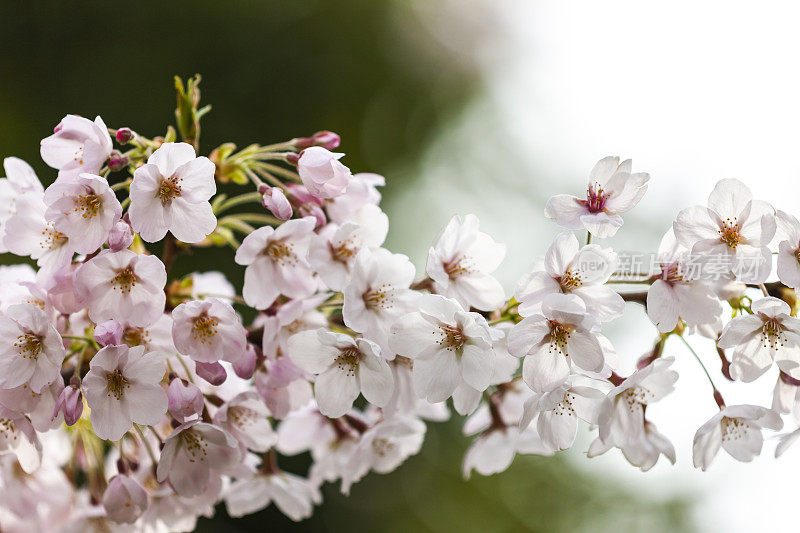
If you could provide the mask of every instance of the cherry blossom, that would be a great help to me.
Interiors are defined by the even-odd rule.
[[[266,453],[277,441],[277,436],[274,432],[269,421],[269,411],[263,401],[254,391],[250,390],[240,394],[224,404],[214,415],[213,420],[214,424],[226,431],[240,442],[243,448]]]
[[[779,210],[776,213],[776,223],[779,231],[785,239],[780,241],[778,248],[778,253],[776,263],[777,275],[781,282],[787,286],[795,289],[800,288],[800,248],[800,222],[792,215]]]
[[[307,260],[308,249],[315,223],[311,216],[287,221],[275,229],[268,226],[260,228],[250,234],[244,239],[235,256],[236,264],[246,265],[243,295],[247,304],[259,309],[264,309],[270,306],[281,293],[292,298],[303,298],[311,295],[317,287]]]
[[[166,272],[163,264],[156,256],[140,255],[128,250],[122,250],[118,252],[102,252],[84,264],[76,274],[77,290],[88,296],[88,312],[91,319],[97,323],[112,319],[135,326],[142,327],[152,324],[161,316],[165,302],[165,295],[163,291],[166,281]]]
[[[771,269],[772,255],[768,246],[776,231],[775,211],[768,203],[753,199],[750,189],[737,179],[725,179],[718,182],[708,198],[708,206],[695,206],[682,210],[673,224],[675,236],[679,243],[696,255],[712,256],[716,255],[727,260],[731,271],[742,281],[758,283],[764,281]]]
[[[0,252],[4,253],[8,251],[3,243],[3,236],[5,232],[5,224],[11,216],[17,213],[16,204],[17,197],[25,192],[42,193],[43,188],[35,173],[28,163],[16,157],[9,157],[2,160],[6,178],[0,178]]]
[[[631,173],[632,167],[631,159],[620,162],[617,156],[609,156],[599,161],[590,173],[586,199],[582,199],[569,195],[558,195],[551,197],[545,208],[545,216],[553,220],[562,227],[573,230],[585,229],[596,237],[603,238],[613,236],[622,225],[623,220],[620,214],[632,209],[641,199],[646,191],[649,178],[648,173]]]
[[[435,292],[454,299],[466,309],[473,307],[483,311],[495,310],[504,302],[504,292],[502,286],[491,274],[498,268],[505,254],[505,245],[496,243],[490,236],[478,230],[478,218],[474,215],[466,215],[462,221],[458,216],[454,216],[438,237],[428,253],[426,272],[433,280]]]
[[[225,495],[226,509],[231,516],[238,517],[253,513],[267,507],[273,501],[280,511],[292,520],[298,522],[312,515],[314,505],[321,503],[321,496],[318,489],[301,477],[283,472],[255,474],[249,478],[240,479],[233,483]]]
[[[333,418],[340,417],[347,413],[360,392],[371,403],[380,407],[385,406],[391,398],[393,391],[393,381],[391,369],[381,355],[380,349],[374,342],[320,329],[300,332],[290,338],[288,345],[288,355],[298,367],[316,376],[314,391],[321,412],[326,416]]]
[[[383,356],[390,360],[394,358],[394,351],[388,346],[389,330],[394,321],[411,310],[412,301],[416,296],[409,288],[414,278],[415,270],[413,265],[405,255],[392,253],[382,248],[373,250],[363,249],[356,256],[349,281],[343,290],[344,300],[342,311],[345,324],[353,330],[360,333],[380,346]]]
[[[379,205],[382,196],[376,187],[385,186],[385,177],[372,173],[357,173],[352,176],[347,188],[343,194],[329,200],[326,204],[326,211],[331,221],[340,225],[346,222],[365,205]]]
[[[321,146],[312,146],[301,152],[297,166],[299,176],[310,193],[319,198],[333,198],[345,192],[352,176],[350,170],[339,161],[345,154],[331,152]]]
[[[417,395],[433,403],[443,401],[452,395],[462,381],[477,391],[484,391],[489,385],[496,358],[493,349],[493,340],[487,324],[475,313],[466,312],[457,301],[433,294],[418,301],[420,311],[408,314],[399,319],[391,328],[390,345],[395,352],[405,357],[413,359],[413,383]]]
[[[520,303],[519,311],[522,316],[529,316],[540,312],[542,303],[549,294],[573,294],[581,298],[586,307],[588,313],[600,321],[609,321],[620,316],[624,309],[625,303],[620,295],[605,284],[614,272],[618,262],[617,255],[609,248],[603,248],[597,245],[580,246],[577,239],[572,232],[562,232],[554,240],[546,252],[543,270],[534,270],[522,278],[517,286],[514,297]]]
[[[552,390],[564,382],[573,366],[585,371],[597,373],[604,369],[604,353],[598,336],[592,332],[593,320],[587,313],[584,302],[577,296],[557,294],[546,297],[542,305],[542,313],[525,318],[508,333],[508,346],[510,354],[520,357],[524,357],[522,374],[525,381],[534,391],[545,392]]]
[[[43,310],[34,305],[25,303],[10,306],[0,317],[0,336],[3,340],[0,350],[0,388],[9,389],[27,384],[33,392],[37,393],[58,378],[65,352],[61,337]]]
[[[55,133],[41,141],[41,157],[49,166],[59,170],[59,180],[72,178],[82,173],[98,174],[101,168],[112,152],[112,141],[105,123],[98,115],[93,122],[83,117],[74,115],[66,115],[55,129]]]
[[[109,482],[103,496],[103,506],[109,517],[116,522],[131,524],[135,522],[148,507],[148,493],[136,480],[126,475],[116,475]]]
[[[45,216],[52,223],[55,230],[65,235],[70,241],[70,245],[76,252],[85,254],[94,252],[106,241],[113,226],[120,219],[122,212],[121,206],[105,178],[90,174],[83,173],[71,180],[53,183],[45,192],[44,200],[47,205]]]
[[[167,395],[160,384],[165,372],[164,356],[155,352],[145,353],[145,348],[140,346],[131,348],[125,345],[104,347],[91,359],[89,371],[83,381],[87,403],[91,411],[91,421],[94,432],[100,438],[115,441],[119,440],[135,423],[145,425],[155,425],[166,412],[168,407]]]
[[[138,168],[134,174],[130,190],[131,205],[129,211],[131,226],[147,242],[160,241],[169,230],[180,241],[194,243],[201,241],[215,229],[217,222],[208,199],[217,192],[214,180],[214,164],[206,157],[197,157],[193,147],[185,143],[164,143],[148,159],[147,163]]]
[[[707,470],[721,447],[735,459],[742,462],[748,462],[760,454],[763,443],[762,428],[777,430],[782,429],[783,423],[778,414],[767,408],[751,405],[734,405],[723,408],[697,430],[693,444],[693,458],[694,466],[703,470]]]
[[[718,346],[723,349],[734,348],[733,356],[730,367],[730,374],[732,378],[750,382],[758,378],[776,362],[780,369],[793,377],[800,378],[800,320],[791,316],[791,308],[782,300],[771,297],[766,297],[753,302],[751,306],[753,314],[734,318],[724,328],[718,341]]]
[[[244,357],[247,346],[247,333],[235,311],[229,303],[217,298],[209,298],[204,300],[195,300],[180,304],[172,312],[173,321],[172,333],[175,346],[179,352],[199,362],[208,363],[216,362],[222,359],[233,362]]]

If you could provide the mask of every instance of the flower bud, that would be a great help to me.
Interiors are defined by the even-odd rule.
[[[259,191],[263,193],[262,203],[274,216],[282,220],[287,220],[291,218],[293,213],[292,207],[283,190],[279,187],[268,187],[268,189],[262,192],[260,186]]]
[[[218,386],[225,382],[227,378],[227,373],[222,365],[218,362],[208,363],[195,362],[195,369],[197,375],[212,385]]]
[[[293,145],[300,150],[314,146],[319,146],[331,151],[340,145],[340,136],[334,132],[326,131],[318,131],[310,137],[294,139]]]
[[[146,490],[134,479],[124,474],[120,474],[113,477],[109,482],[102,499],[103,506],[109,518],[117,523],[134,523],[148,507],[148,495]]]
[[[327,219],[324,212],[320,206],[316,205],[309,205],[300,207],[300,213],[304,216],[313,216],[316,220],[316,228],[323,226],[327,223]]]
[[[120,128],[116,133],[116,140],[120,145],[124,145],[131,141],[135,137],[135,133],[131,129],[127,128]]]
[[[344,154],[331,152],[319,146],[313,146],[302,151],[297,164],[298,173],[303,183],[310,193],[319,198],[325,199],[337,197],[344,193],[352,177],[350,169],[338,161]]]
[[[299,159],[299,154],[298,154],[291,152],[286,154],[285,159],[287,163],[297,167]]]
[[[253,375],[255,370],[257,357],[257,352],[255,346],[251,344],[248,344],[245,354],[233,363],[233,369],[237,376],[243,379],[250,379]]]
[[[58,416],[59,412],[63,412],[65,422],[68,426],[72,426],[80,419],[83,409],[83,401],[81,387],[79,378],[74,377],[69,385],[62,390],[55,404],[52,420]]]
[[[128,223],[122,220],[120,220],[114,224],[109,233],[107,242],[112,251],[116,252],[127,248],[133,243],[134,237],[132,229]]]
[[[112,319],[97,325],[94,332],[94,338],[101,346],[112,345],[120,345],[124,332],[122,325],[118,322]]]
[[[188,383],[179,378],[174,378],[170,383],[167,389],[168,407],[170,414],[178,421],[182,423],[188,419],[199,416],[203,412],[204,402],[203,395],[197,386],[191,383]]]
[[[113,150],[108,159],[107,164],[110,170],[113,172],[119,171],[125,168],[129,163],[129,159],[117,150]]]

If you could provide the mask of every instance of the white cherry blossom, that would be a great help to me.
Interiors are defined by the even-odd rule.
[[[770,409],[752,405],[734,405],[723,408],[697,430],[693,444],[693,458],[694,466],[703,470],[707,470],[721,447],[735,459],[742,462],[748,462],[760,454],[763,444],[762,429],[780,430],[784,424],[778,414]]]
[[[0,388],[11,389],[25,384],[36,394],[59,377],[65,351],[62,339],[44,311],[35,305],[25,303],[10,306],[4,313],[0,314],[0,337],[3,341],[0,345]]]
[[[605,284],[614,272],[618,263],[617,254],[609,248],[605,248],[592,244],[581,247],[573,232],[561,232],[554,240],[546,252],[543,268],[532,271],[520,280],[515,291],[514,298],[520,303],[519,311],[522,316],[529,316],[541,312],[541,304],[549,294],[574,294],[584,302],[588,313],[604,323],[622,315],[625,303],[620,295]]]
[[[314,506],[321,503],[322,499],[319,490],[305,479],[295,475],[283,472],[260,473],[234,481],[225,494],[226,510],[230,516],[239,517],[259,511],[267,507],[270,503],[274,503],[281,512],[293,521],[298,522],[311,516]]]
[[[488,234],[478,231],[479,222],[475,215],[470,214],[461,219],[457,216],[453,217],[439,235],[428,253],[426,271],[432,280],[435,292],[456,300],[466,309],[473,307],[483,311],[496,310],[504,301],[504,292],[502,286],[491,274],[496,270],[504,258],[506,249],[504,244],[496,243]]]
[[[777,275],[781,282],[789,287],[796,289],[800,288],[800,221],[792,215],[782,211],[778,210],[776,214],[776,219],[777,227],[784,240],[781,240],[778,246],[778,251],[776,263]]]
[[[98,115],[94,121],[76,115],[66,115],[55,129],[54,134],[42,140],[40,150],[42,159],[51,167],[59,170],[59,180],[69,179],[83,173],[98,174],[100,170],[112,152],[112,141],[105,123]]]
[[[345,154],[331,152],[321,146],[312,146],[302,151],[297,164],[298,173],[303,183],[310,193],[319,198],[333,198],[344,193],[352,177],[350,170],[339,161]]]
[[[15,157],[9,157],[2,160],[6,178],[0,178],[0,253],[9,252],[3,242],[3,238],[5,231],[5,224],[11,216],[17,213],[16,202],[17,197],[26,192],[32,192],[41,194],[44,190],[32,168],[24,161]]]
[[[351,409],[353,402],[360,393],[372,404],[382,407],[388,403],[392,396],[394,386],[391,369],[386,361],[382,358],[380,349],[374,342],[364,339],[320,329],[300,332],[291,337],[288,342],[288,355],[298,367],[316,376],[314,388],[315,396],[321,412],[325,415],[332,418],[343,416]]]
[[[235,258],[237,264],[246,265],[243,295],[247,304],[258,309],[264,309],[270,306],[280,294],[295,298],[302,298],[310,296],[318,286],[307,260],[308,248],[316,222],[312,216],[287,221],[280,225],[277,229],[267,226],[258,229],[247,236],[237,250]]]
[[[457,301],[437,295],[422,297],[418,302],[419,311],[402,316],[391,328],[390,347],[398,354],[413,360],[412,378],[417,395],[433,403],[443,401],[452,395],[462,382],[477,391],[483,391],[489,386],[496,359],[493,349],[493,340],[488,325],[480,315],[465,311]]]
[[[180,242],[195,243],[201,241],[214,231],[217,222],[208,199],[217,192],[214,179],[215,165],[206,157],[197,157],[193,147],[186,143],[164,143],[149,158],[147,162],[136,170],[130,189],[131,204],[129,211],[131,226],[147,243],[161,240],[169,230]]]
[[[208,298],[204,300],[194,300],[180,304],[172,312],[172,332],[174,344],[178,351],[201,363],[210,363],[222,360],[234,362],[244,357],[247,346],[247,333],[238,316],[231,305],[218,298]]]
[[[631,173],[632,165],[631,159],[620,162],[617,156],[609,156],[599,161],[591,171],[585,200],[569,195],[558,195],[551,197],[545,208],[545,216],[553,220],[562,227],[573,230],[585,229],[595,236],[601,238],[613,236],[622,225],[623,220],[620,214],[632,209],[640,200],[646,191],[650,176],[646,173]]]
[[[141,346],[130,348],[125,345],[104,347],[91,359],[89,371],[83,381],[87,404],[91,410],[90,417],[95,434],[102,439],[117,441],[132,427],[133,423],[148,425],[157,424],[167,411],[168,403],[166,392],[160,384],[166,369],[163,355],[155,352],[145,353],[145,348]]]

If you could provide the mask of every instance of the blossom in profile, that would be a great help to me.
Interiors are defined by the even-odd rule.
[[[94,121],[75,115],[66,115],[56,127],[54,134],[42,140],[40,150],[41,156],[47,165],[59,171],[59,180],[71,179],[82,173],[99,174],[101,168],[112,153],[113,144],[107,128],[101,117],[97,116]]]
[[[545,216],[555,221],[558,225],[571,230],[584,229],[598,238],[612,237],[623,224],[622,214],[633,208],[641,199],[646,191],[650,176],[646,173],[632,173],[632,160],[625,160],[621,164],[617,156],[609,156],[599,161],[591,171],[585,199],[566,194],[556,195],[549,199],[545,208]]]
[[[502,286],[492,275],[505,257],[505,244],[496,243],[489,235],[478,230],[479,223],[476,216],[470,214],[461,219],[457,216],[453,217],[438,237],[428,253],[426,271],[433,281],[435,292],[454,299],[466,309],[473,307],[482,311],[496,310],[503,303],[505,296]]]
[[[137,480],[125,474],[118,474],[111,478],[106,489],[103,494],[102,504],[109,518],[118,523],[133,524],[148,507],[149,503],[148,493]]]
[[[334,153],[320,146],[312,146],[302,151],[297,164],[298,173],[304,185],[312,195],[322,199],[335,197],[344,193],[352,177],[350,170],[338,160],[344,157],[344,153]]]
[[[751,405],[734,405],[723,408],[697,430],[693,443],[693,458],[694,466],[703,470],[707,470],[721,447],[736,460],[747,463],[760,454],[763,444],[763,438],[762,429],[781,430],[783,422],[778,414],[773,410],[763,407]]]
[[[293,521],[298,522],[312,516],[314,506],[322,502],[322,498],[318,488],[304,478],[285,472],[255,473],[248,477],[238,479],[231,484],[224,497],[228,514],[234,517],[239,517],[257,512],[274,503],[281,512]]]
[[[205,157],[197,157],[194,148],[186,143],[164,143],[148,159],[147,163],[136,169],[130,189],[131,203],[129,213],[131,226],[147,243],[161,240],[169,230],[180,242],[195,243],[201,241],[214,231],[217,222],[208,199],[217,192],[214,178],[215,164]]]

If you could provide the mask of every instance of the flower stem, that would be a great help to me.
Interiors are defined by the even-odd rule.
[[[258,192],[250,192],[229,198],[219,204],[215,212],[217,215],[235,206],[252,202],[262,203],[262,195]]]
[[[715,385],[711,377],[709,372],[697,353],[689,343],[683,336],[679,335],[679,337],[698,362],[702,368],[712,388],[713,392],[714,398],[720,409],[724,408],[725,404],[721,394]]]

